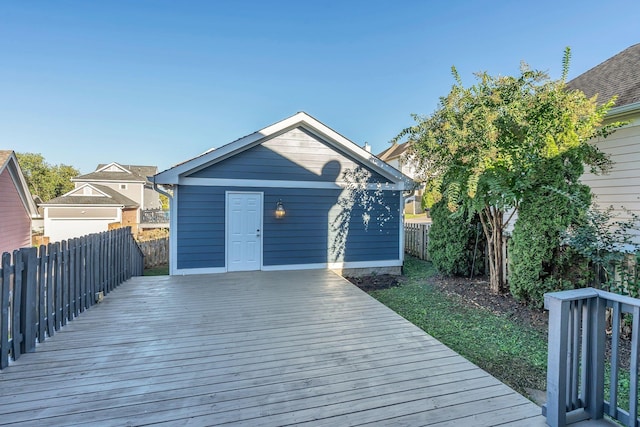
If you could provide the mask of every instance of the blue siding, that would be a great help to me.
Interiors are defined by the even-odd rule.
[[[327,182],[344,181],[344,173],[356,171],[366,174],[368,182],[377,183],[384,183],[390,181],[371,169],[365,164],[338,152],[316,136],[300,128],[296,128],[256,146],[234,155],[199,171],[192,173],[188,177],[207,178],[235,179],[286,180],[298,181]]]
[[[225,192],[219,188],[211,187],[180,186],[178,190],[177,241],[177,269],[225,267]]]
[[[264,192],[263,255],[263,265],[267,266],[338,262],[352,262],[399,259],[399,232],[400,196],[398,191],[375,192],[371,191],[353,193],[347,190],[331,189],[296,189],[180,186],[178,194],[178,269],[193,268],[224,267],[225,257],[225,190]],[[286,211],[284,219],[275,219],[274,212],[278,200],[282,200]],[[368,216],[368,223],[363,219]]]

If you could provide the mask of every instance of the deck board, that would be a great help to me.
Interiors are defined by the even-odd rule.
[[[103,302],[84,313],[44,343],[0,373],[0,425],[190,425],[311,425],[315,426],[358,425],[470,425],[487,426],[511,423],[515,425],[544,425],[541,409],[335,274],[319,271],[230,273],[221,275],[133,278],[108,295]]]

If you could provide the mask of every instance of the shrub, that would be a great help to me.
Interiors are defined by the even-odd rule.
[[[473,266],[473,274],[481,274],[484,268],[483,249],[486,243],[478,222],[477,217],[470,220],[460,213],[452,214],[447,207],[447,200],[442,200],[432,206],[431,211],[432,225],[429,232],[429,238],[428,251],[433,264],[440,273],[448,275],[470,276]]]
[[[515,298],[532,306],[542,307],[544,293],[587,286],[589,273],[588,262],[573,249],[562,244],[564,234],[568,228],[584,222],[591,197],[589,187],[579,183],[578,179],[583,172],[583,166],[569,153],[548,160],[540,165],[533,182],[533,187],[527,191],[518,209],[518,217],[514,227],[512,239],[509,246],[509,290]],[[559,167],[558,163],[563,163],[564,169]]]

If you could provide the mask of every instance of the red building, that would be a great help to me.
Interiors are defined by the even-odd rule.
[[[18,163],[15,153],[10,150],[0,150],[0,254],[4,252],[11,252],[16,249],[31,246],[31,240],[32,218],[39,216],[34,202]]]

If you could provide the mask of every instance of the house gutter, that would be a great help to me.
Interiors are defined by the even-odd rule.
[[[617,107],[614,107],[609,110],[607,114],[607,118],[612,118],[637,111],[640,111],[640,102],[633,103]]]
[[[153,189],[159,193],[165,196],[169,199],[171,200],[173,199],[173,195],[163,189],[161,189],[155,181],[155,176],[151,177],[148,177],[149,179],[153,184]]]

